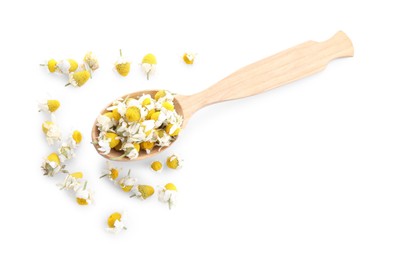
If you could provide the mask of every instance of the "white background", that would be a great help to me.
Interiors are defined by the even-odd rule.
[[[0,259],[40,258],[45,259],[187,259],[228,258],[249,259],[396,259],[395,163],[396,129],[395,47],[394,26],[396,17],[390,1],[378,1],[368,4],[357,1],[247,1],[110,1],[70,1],[3,1],[0,6],[1,47],[0,51],[2,119],[1,128],[2,154],[0,194],[1,204]],[[157,175],[148,170],[149,161],[121,164],[125,172],[129,168],[140,181],[154,186],[172,181],[178,186],[180,198],[178,205],[171,212],[154,197],[144,202],[131,199],[107,181],[98,179],[106,161],[97,154],[90,143],[90,130],[95,118],[104,105],[120,95],[144,89],[168,89],[178,93],[191,94],[204,89],[242,66],[307,40],[325,40],[341,29],[349,35],[355,45],[355,57],[332,62],[324,72],[257,96],[210,106],[196,113],[176,144],[156,158],[163,159],[173,151],[185,158],[185,167],[179,171],[167,171]],[[41,132],[41,123],[48,118],[37,110],[37,101],[50,97],[59,99],[62,104],[56,115],[65,134],[76,128],[81,130],[85,138],[74,160],[68,164],[69,171],[83,171],[95,193],[95,205],[80,208],[69,193],[56,189],[56,179],[43,177],[40,168],[41,160],[54,149],[48,147]],[[98,57],[102,66],[82,89],[64,88],[65,78],[47,73],[39,64],[48,59],[73,58],[79,60],[91,49]],[[122,210],[129,211],[129,231],[117,236],[104,232],[109,213]],[[156,54],[159,68],[150,81],[146,80],[138,65],[142,57],[149,52]],[[121,78],[111,69],[120,49],[132,60],[132,71],[129,77]],[[198,52],[197,63],[190,67],[183,64],[180,57],[186,51]]]

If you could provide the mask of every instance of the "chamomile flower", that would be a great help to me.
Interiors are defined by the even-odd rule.
[[[83,71],[71,72],[69,75],[69,83],[65,85],[67,86],[71,85],[75,87],[80,87],[82,86],[90,79],[91,75],[89,71],[87,70],[81,70]]]
[[[135,197],[140,198],[144,200],[150,197],[154,194],[154,189],[152,186],[148,185],[138,185],[138,186],[133,188],[132,191],[132,195],[129,197]]]
[[[65,166],[61,164],[58,154],[54,153],[52,153],[46,157],[41,167],[44,172],[44,175],[53,176],[58,173],[61,172],[66,172],[64,169]]]
[[[108,177],[111,181],[115,182],[118,177],[121,170],[120,168],[117,168],[112,165],[109,161],[106,162],[107,166],[107,169],[103,171],[103,175],[99,178]]]
[[[100,67],[99,66],[98,60],[95,55],[92,54],[92,52],[87,52],[83,60],[86,65],[90,71],[91,74]]]
[[[124,156],[125,156],[132,160],[132,159],[136,159],[139,155],[140,149],[140,145],[137,143],[127,143],[122,146],[122,150],[125,151]]]
[[[56,60],[52,59],[48,60],[45,64],[40,64],[40,66],[44,66],[47,67],[49,72],[52,73],[56,72],[57,70],[57,66],[58,62]]]
[[[39,112],[43,111],[48,113],[52,113],[56,111],[60,106],[60,102],[57,100],[44,100],[46,101],[39,102],[38,106],[39,108]]]
[[[115,64],[115,69],[121,76],[126,77],[130,72],[130,68],[131,62],[123,57],[122,52],[122,50],[120,50],[120,57]]]
[[[108,131],[114,126],[114,122],[112,118],[105,114],[106,115],[99,115],[97,119],[97,125],[100,131]]]
[[[126,216],[125,212],[121,213],[117,212],[114,212],[108,217],[107,222],[108,228],[107,226],[106,231],[116,234],[124,230],[127,230],[126,223],[125,225]]]
[[[167,166],[171,169],[180,169],[182,167],[183,163],[183,159],[182,159],[178,156],[174,154],[168,157],[166,162]]]
[[[151,74],[154,73],[154,72],[156,68],[157,62],[156,58],[153,54],[149,53],[150,54],[145,55],[142,60],[141,66],[144,73],[146,73],[147,80],[148,80]]]
[[[75,152],[74,151],[82,141],[82,136],[80,131],[76,130],[75,130],[68,139],[67,141],[62,142],[61,146],[58,148],[58,152],[59,158],[62,163],[73,158],[75,156]]]
[[[137,182],[137,179],[130,176],[130,172],[131,172],[129,169],[127,176],[122,177],[118,182],[118,183],[123,191],[126,192],[130,192],[134,186]]]
[[[173,183],[169,183],[162,187],[159,187],[158,195],[158,199],[160,202],[167,203],[170,210],[176,203],[177,193],[177,189],[175,185]]]
[[[155,161],[151,163],[150,167],[154,172],[159,173],[162,171],[163,167],[162,163],[159,161]]]
[[[185,63],[189,65],[192,65],[194,63],[196,56],[196,54],[195,53],[187,52],[189,53],[184,53],[182,58]]]
[[[69,174],[68,173],[62,183],[58,183],[57,186],[60,187],[61,190],[65,189],[66,190],[70,190],[77,191],[83,183],[81,181],[83,177],[83,173],[81,172],[74,172],[76,173]]]
[[[51,121],[45,121],[42,125],[42,130],[46,137],[47,142],[49,145],[53,145],[56,141],[57,142],[61,140],[61,133],[60,129],[58,125]]]
[[[57,66],[57,71],[63,74],[69,75],[70,73],[74,72],[78,69],[79,65],[78,65],[77,61],[76,61],[72,59],[65,59],[67,60],[62,60],[57,63],[56,68]]]
[[[75,194],[76,200],[76,201],[78,204],[83,206],[91,204],[93,201],[93,193],[88,189],[87,188],[87,180],[82,187],[81,185],[78,189],[77,189]]]

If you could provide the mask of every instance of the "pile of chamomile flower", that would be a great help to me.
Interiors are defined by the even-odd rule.
[[[131,160],[136,159],[141,152],[150,153],[153,148],[158,147],[158,149],[168,146],[176,139],[180,132],[183,122],[183,117],[176,112],[174,101],[174,94],[162,89],[153,95],[146,94],[136,97],[127,97],[115,100],[107,110],[97,118],[98,140],[94,143],[100,152],[105,155],[114,150],[120,153],[120,158],[126,157]],[[63,180],[56,185],[62,190],[73,192],[76,203],[83,206],[93,204],[93,192],[88,186],[88,182],[81,171],[68,171],[67,162],[75,157],[75,151],[80,145],[82,141],[82,133],[76,129],[64,137],[58,124],[55,113],[60,107],[60,102],[55,99],[48,99],[39,102],[39,111],[45,114],[46,118],[41,127],[47,143],[54,150],[44,158],[41,167],[44,175],[51,177],[63,175]],[[101,174],[100,178],[105,178],[109,180],[132,198],[136,198],[144,201],[157,193],[158,201],[167,204],[170,209],[175,206],[178,190],[172,182],[155,188],[150,185],[138,183],[137,178],[133,177],[130,170],[122,176],[122,169],[115,167],[107,160],[107,166]],[[50,59],[40,65],[47,68],[50,73],[65,75],[68,80],[67,86],[81,87],[91,79],[93,74],[99,67],[98,58],[91,52],[87,52],[83,59],[80,63],[73,59],[58,60]],[[113,233],[118,233],[126,229],[126,212],[114,212],[108,217],[106,230]],[[148,80],[155,71],[157,64],[157,58],[151,53],[144,56],[140,65]],[[123,77],[129,76],[131,68],[131,60],[124,57],[120,49],[120,56],[114,64],[114,70]],[[184,160],[173,154],[167,157],[165,164],[168,169],[181,169]],[[152,161],[149,168],[157,174],[163,170],[163,163],[159,161]],[[185,64],[192,65],[196,57],[195,53],[184,53],[182,59]]]
[[[173,103],[174,95],[165,90],[160,90],[153,96],[146,94],[136,98],[128,97],[114,101],[112,105],[101,115],[96,120],[99,133],[97,143],[99,151],[103,154],[109,154],[112,149],[121,153],[120,158],[126,157],[131,160],[136,159],[141,151],[145,151],[148,155],[154,147],[162,148],[170,145],[176,139],[180,132],[183,121],[182,116],[178,114]]]
[[[64,178],[62,182],[57,184],[61,190],[66,190],[74,192],[76,202],[80,205],[88,205],[92,203],[92,191],[87,186],[88,182],[83,177],[83,173],[78,171],[70,173],[67,169],[66,162],[75,157],[75,152],[82,140],[82,133],[76,129],[65,138],[63,138],[60,128],[55,117],[55,113],[60,106],[60,101],[53,99],[39,101],[39,111],[47,114],[47,119],[42,124],[42,131],[50,148],[55,148],[54,151],[44,158],[41,168],[45,176],[53,177],[60,174],[64,175]]]

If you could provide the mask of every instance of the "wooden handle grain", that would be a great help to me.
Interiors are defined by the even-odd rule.
[[[331,38],[323,42],[309,41],[296,46],[242,68],[207,89],[192,96],[185,96],[180,99],[182,104],[185,117],[189,118],[195,111],[207,105],[219,102],[251,96],[297,80],[323,70],[330,61],[337,58],[353,56],[354,51],[352,43],[346,34],[340,31]]]

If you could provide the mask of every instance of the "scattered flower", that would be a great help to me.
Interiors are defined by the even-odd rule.
[[[126,214],[124,213],[122,214],[118,212],[115,212],[109,216],[107,222],[108,228],[106,228],[106,231],[117,234],[118,233],[121,231],[126,230],[127,230],[127,228],[125,224]]]
[[[83,183],[81,181],[83,177],[83,173],[81,172],[74,172],[76,173],[68,174],[67,174],[63,182],[56,185],[62,190],[64,189],[66,190],[70,190],[77,191]]]
[[[120,57],[116,63],[115,64],[115,68],[118,73],[122,76],[125,77],[129,74],[130,70],[130,68],[131,62],[123,57],[121,48],[120,51]]]
[[[163,187],[159,187],[158,196],[159,201],[163,202],[168,204],[170,210],[176,203],[177,193],[177,189],[175,185],[172,183],[168,183]]]
[[[75,155],[74,151],[78,146],[82,140],[82,135],[80,131],[76,130],[72,132],[72,134],[68,139],[68,140],[63,142],[59,148],[58,151],[59,157],[61,162],[66,162],[64,161],[68,160],[72,159]]]
[[[44,100],[46,101],[39,102],[38,106],[39,108],[39,112],[43,111],[48,113],[52,113],[56,111],[60,106],[60,102],[57,100]]]
[[[91,76],[90,72],[87,70],[81,70],[83,71],[71,72],[69,75],[69,83],[65,85],[67,86],[72,85],[72,86],[79,87],[83,86],[89,79]]]
[[[57,70],[57,64],[58,64],[56,60],[52,59],[49,59],[51,60],[48,60],[46,64],[40,64],[40,66],[45,66],[47,67],[49,72],[52,73],[56,72]]]
[[[74,72],[78,69],[79,65],[78,62],[72,59],[67,59],[65,60],[61,60],[61,61],[57,63],[56,68],[57,66],[56,70],[62,74],[68,75],[73,72]]]
[[[61,134],[60,129],[58,126],[58,125],[51,121],[45,121],[42,125],[42,130],[46,137],[47,142],[49,145],[53,145],[56,141],[57,142],[61,140]]]
[[[187,64],[191,65],[193,64],[195,60],[196,54],[189,52],[191,53],[184,53],[183,57],[182,57],[184,62]]]
[[[92,198],[93,196],[92,192],[88,189],[87,188],[87,180],[82,188],[81,185],[77,190],[75,194],[76,198],[76,202],[80,205],[84,205],[83,206],[91,204],[93,200]]]
[[[93,72],[99,68],[99,64],[97,59],[95,55],[92,54],[92,52],[87,52],[83,60],[87,67],[90,72],[91,76]]]
[[[169,168],[174,169],[179,169],[181,168],[183,164],[183,160],[179,157],[177,155],[173,154],[174,155],[169,156],[167,159],[166,163]]]
[[[162,171],[163,167],[162,163],[159,161],[155,161],[151,163],[151,168],[154,172],[158,173]]]
[[[138,185],[138,186],[133,188],[132,191],[132,195],[129,197],[135,197],[140,198],[145,200],[146,199],[154,194],[154,189],[152,186],[146,185]]]
[[[42,170],[44,171],[44,175],[53,176],[58,173],[61,172],[67,173],[65,172],[68,172],[64,170],[65,165],[62,165],[58,155],[55,153],[51,153],[44,161],[42,165]]]
[[[119,179],[118,183],[123,191],[126,192],[130,192],[136,183],[137,181],[137,179],[130,176],[130,171],[129,169],[127,176],[120,178],[120,181]]]
[[[113,166],[108,160],[106,163],[107,165],[107,169],[103,172],[104,174],[99,178],[107,177],[112,181],[116,181],[119,175],[119,172],[122,170]]]
[[[146,73],[147,79],[148,80],[151,74],[154,73],[156,67],[157,61],[155,56],[154,55],[150,53],[151,54],[148,54],[143,57],[141,67],[142,65],[142,70]]]

